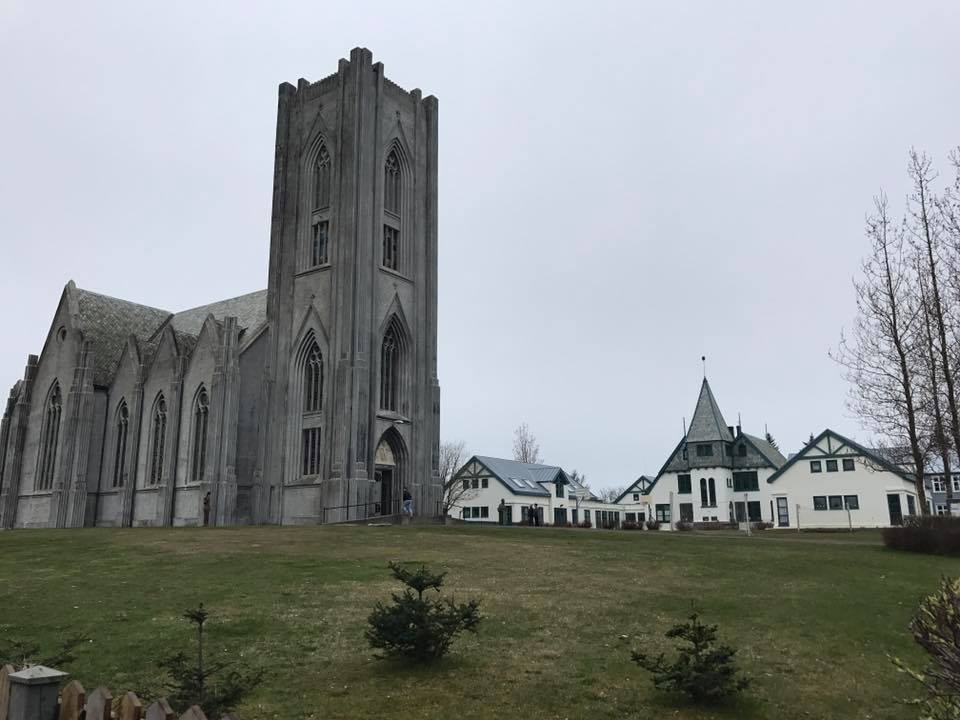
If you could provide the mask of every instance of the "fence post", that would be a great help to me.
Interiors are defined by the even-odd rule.
[[[34,666],[9,675],[10,687],[9,707],[7,720],[56,720],[58,709],[59,686],[68,677],[67,673],[42,666]]]
[[[165,698],[160,698],[149,707],[146,713],[146,720],[176,720],[176,717]]]
[[[15,671],[12,665],[4,665],[0,667],[0,720],[6,720],[8,714],[8,710],[10,694],[10,686],[9,675],[13,674]]]
[[[77,680],[73,680],[60,692],[60,707],[58,720],[80,720],[83,716],[86,700],[86,696],[84,688]]]

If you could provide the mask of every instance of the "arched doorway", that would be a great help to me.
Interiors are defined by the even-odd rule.
[[[374,467],[374,475],[376,484],[374,497],[375,513],[381,515],[392,515],[399,514],[403,488],[406,450],[402,438],[395,428],[390,427],[381,437],[376,449]]]

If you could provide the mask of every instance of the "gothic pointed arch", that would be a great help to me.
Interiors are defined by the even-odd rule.
[[[42,491],[51,490],[58,457],[60,430],[63,401],[59,381],[54,379],[45,399],[43,419],[38,456],[38,464],[35,482],[35,490]]]
[[[381,411],[405,416],[409,411],[408,405],[409,371],[412,350],[409,332],[396,313],[389,315],[382,333],[379,354],[379,407]]]
[[[398,135],[388,143],[385,150],[382,171],[382,241],[380,263],[382,268],[403,274],[407,269],[407,249],[404,240],[406,231],[410,225],[411,170],[408,160],[409,153],[405,151],[402,137]]]
[[[307,189],[304,199],[309,210],[305,216],[309,220],[299,232],[300,240],[300,247],[297,260],[298,270],[302,271],[328,266],[330,261],[332,207],[335,201],[335,189],[336,175],[333,149],[329,139],[330,134],[321,126],[310,145],[305,157],[306,170],[304,184]],[[318,118],[318,122],[322,125],[322,121]]]
[[[163,392],[158,392],[151,409],[148,451],[147,457],[149,462],[148,483],[153,486],[158,485],[162,480],[164,470],[168,416],[167,402]]]
[[[379,438],[375,451],[374,464],[375,495],[373,501],[380,515],[390,515],[399,513],[403,489],[408,481],[407,479],[409,460],[407,446],[402,436],[394,426],[389,426]]]
[[[207,441],[209,418],[209,395],[202,382],[195,393],[192,405],[190,453],[190,482],[197,483],[202,482],[205,478],[207,450]]]
[[[114,413],[113,428],[113,466],[112,487],[119,488],[124,487],[127,470],[127,448],[130,414],[126,400],[122,397]]]

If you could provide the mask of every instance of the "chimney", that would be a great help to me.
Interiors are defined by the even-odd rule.
[[[734,427],[732,426],[728,426],[728,431],[732,438],[734,435]]]
[[[736,436],[738,437],[742,434],[742,430],[740,425],[738,424],[736,427]]]

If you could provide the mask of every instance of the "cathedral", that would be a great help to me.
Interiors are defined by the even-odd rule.
[[[441,490],[438,474],[440,399],[437,372],[437,98],[393,84],[367,49],[356,48],[328,78],[279,86],[267,289],[180,312],[171,312],[65,285],[41,354],[28,356],[24,377],[11,388],[0,426],[0,528],[45,527],[312,524],[398,514],[404,488],[410,491],[417,514],[437,514]]]

